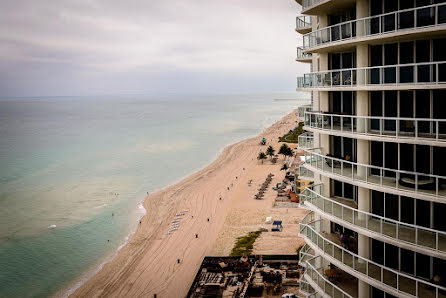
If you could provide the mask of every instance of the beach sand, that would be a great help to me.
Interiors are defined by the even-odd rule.
[[[298,223],[307,211],[299,208],[272,208],[275,193],[270,189],[274,184],[283,179],[284,171],[280,171],[282,156],[274,166],[268,159],[263,164],[256,159],[259,152],[266,150],[266,146],[261,146],[259,142],[263,136],[278,152],[279,146],[277,139],[295,125],[296,111],[293,111],[264,131],[260,136],[244,140],[225,148],[217,159],[208,166],[174,185],[148,196],[143,204],[148,213],[142,218],[140,226],[128,244],[120,250],[115,258],[72,294],[72,297],[155,297],[185,297],[203,259],[206,255],[228,255],[236,238],[250,231],[257,230],[259,225],[263,224],[267,215],[284,221],[284,228],[282,232],[265,232],[259,237],[254,246],[254,253],[273,254],[293,254],[304,241],[298,237]],[[253,200],[258,187],[265,180],[268,173],[276,174],[263,200]],[[177,225],[179,229],[168,234],[169,228]],[[248,186],[249,179],[253,180],[252,185]],[[185,215],[175,216],[183,211]]]

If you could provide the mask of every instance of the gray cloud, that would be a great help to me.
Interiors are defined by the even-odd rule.
[[[12,1],[0,0],[2,8],[0,12],[0,96],[64,95],[118,93],[176,92],[225,91],[231,92],[246,91],[292,91],[295,87],[295,76],[309,69],[294,62],[296,45],[298,39],[294,29],[298,5],[292,0],[233,0],[219,1],[213,0],[171,1],[137,0],[128,1],[108,0],[44,0],[34,1],[18,0]]]

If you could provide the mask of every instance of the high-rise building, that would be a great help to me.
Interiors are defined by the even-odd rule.
[[[314,184],[302,192],[301,203],[310,211],[301,224],[300,233],[307,243],[301,250],[302,263],[307,267],[301,286],[302,291],[313,297],[446,297],[446,0],[296,0],[302,7],[302,15],[297,18],[296,31],[303,34],[303,46],[297,49],[297,61],[311,64],[311,72],[297,79],[297,90],[312,91],[312,109],[304,111],[306,134],[302,136],[305,161],[299,175],[314,178]]]

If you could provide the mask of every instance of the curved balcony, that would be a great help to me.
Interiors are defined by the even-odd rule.
[[[298,79],[297,88],[304,90],[319,90],[323,89],[332,90],[386,90],[419,89],[444,88],[446,81],[446,61],[439,62],[416,63],[380,66],[359,68],[340,69],[309,73]]]
[[[305,132],[298,136],[298,142],[299,148],[313,148],[314,146],[314,136],[311,134],[313,133]]]
[[[301,2],[302,8],[302,12],[306,14],[315,15],[326,14],[330,14],[331,12],[338,11],[344,8],[353,7],[355,3],[355,0],[302,0]]]
[[[337,286],[326,278],[321,271],[323,268],[323,261],[321,256],[318,256],[306,261],[306,271],[304,276],[311,288],[321,295],[325,294],[330,297],[353,298],[353,296],[348,293]],[[310,295],[306,297],[315,297],[310,294]]]
[[[304,149],[305,155],[305,167],[314,172],[323,173],[325,176],[355,185],[380,191],[392,193],[405,196],[446,203],[446,177],[437,175],[399,170],[370,165],[362,164],[320,154],[314,149]]]
[[[312,31],[312,20],[311,16],[297,16],[296,19],[296,31],[301,34],[306,34]]]
[[[300,121],[303,121],[305,116],[305,112],[310,111],[312,109],[312,105],[301,105],[299,106],[298,107],[298,117],[299,119],[297,120],[303,119]]]
[[[428,32],[438,31],[440,35],[442,30],[446,30],[446,4],[442,3],[416,8],[406,9],[369,17],[344,22],[315,31],[304,35],[303,40],[303,46],[305,51],[310,51],[319,50],[333,46],[342,47],[342,45],[349,46],[362,41],[390,38],[396,38],[403,35],[414,34],[422,35]]]
[[[310,247],[306,244],[300,249],[299,254],[299,263],[300,265],[305,267],[306,265],[306,261],[314,257],[314,252],[312,253],[311,247]]]
[[[313,249],[325,259],[332,263],[341,269],[378,288],[388,293],[401,297],[435,297],[437,298],[446,296],[446,288],[423,280],[398,271],[372,261],[347,250],[339,245],[328,239],[326,235],[319,232],[317,226],[321,223],[317,221],[307,224],[301,224],[300,234]]]
[[[296,61],[306,63],[311,63],[312,61],[312,54],[310,53],[305,53],[301,47],[297,47],[297,56]]]
[[[336,135],[341,135],[355,138],[359,138],[378,141],[385,139],[389,140],[400,140],[405,143],[424,144],[430,144],[437,141],[436,145],[446,146],[446,119],[414,118],[392,117],[368,116],[345,115],[306,111],[305,114],[305,129],[309,129],[329,131]]]
[[[314,180],[314,173],[301,165],[299,167],[299,179],[302,179],[312,181]]]
[[[446,232],[436,230],[412,224],[409,224],[347,206],[332,199],[327,198],[320,194],[321,185],[313,186],[320,191],[307,188],[300,194],[300,201],[313,211],[324,214],[329,219],[356,231],[361,234],[367,234],[371,237],[385,241],[391,240],[392,244],[400,246],[400,242],[404,242],[407,248],[413,250],[415,246],[427,251],[435,256],[445,258],[446,254]]]
[[[312,286],[305,280],[303,279],[302,278],[299,282],[299,291],[304,297],[308,298],[312,297],[316,297],[315,294],[316,293]]]

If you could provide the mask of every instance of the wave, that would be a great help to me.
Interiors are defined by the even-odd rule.
[[[126,236],[122,242],[113,253],[112,253],[101,263],[94,269],[89,271],[85,274],[66,291],[59,297],[66,298],[71,295],[97,273],[102,270],[103,267],[114,259],[122,248],[126,246],[133,237],[136,232],[138,227],[137,227],[131,231],[128,236]],[[146,215],[147,211],[143,205],[144,199],[137,206],[138,211],[137,222],[139,222],[144,215]],[[100,206],[95,207],[97,208],[109,204],[104,204]]]

